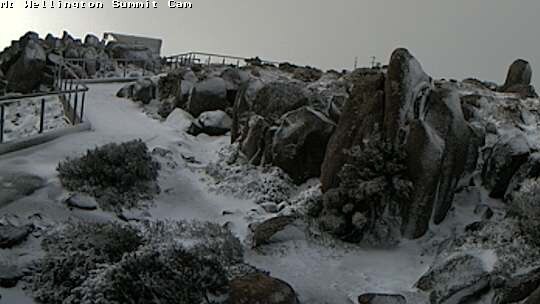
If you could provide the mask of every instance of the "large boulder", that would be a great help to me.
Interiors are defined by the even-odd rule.
[[[283,281],[261,273],[254,273],[238,278],[232,280],[229,285],[230,289],[229,302],[231,304],[297,304],[298,302],[295,292],[290,285]]]
[[[274,82],[268,84],[259,90],[252,104],[252,111],[268,120],[272,124],[276,124],[283,114],[299,108],[308,104],[308,99],[307,94],[301,85],[289,82]]]
[[[455,255],[441,261],[437,261],[419,280],[416,284],[416,288],[429,293],[430,301],[433,304],[453,304],[464,303],[488,291],[490,284],[490,275],[483,262],[480,258],[470,255]]]
[[[39,189],[45,186],[46,182],[43,178],[35,175],[23,173],[0,173],[0,208],[26,196],[30,195]]]
[[[46,65],[46,53],[39,43],[33,40],[29,40],[16,61],[8,68],[6,75],[8,82],[8,90],[23,93],[29,93],[39,88],[40,84],[42,84]]]
[[[281,168],[292,178],[295,183],[300,184],[311,178],[320,176],[321,165],[324,159],[327,143],[335,128],[335,124],[321,113],[316,111],[309,107],[303,107],[285,114],[281,119],[281,123],[274,134],[271,148],[271,163]]]
[[[490,196],[494,198],[503,198],[511,181],[512,178],[522,165],[527,162],[531,153],[531,149],[526,137],[520,132],[517,132],[503,136],[491,149],[484,164],[482,172],[482,178],[484,186],[490,191]]]
[[[225,134],[231,130],[232,120],[224,111],[218,110],[212,111],[203,112],[192,124],[188,132],[190,134],[195,136],[203,133],[212,136],[220,136]]]
[[[532,73],[532,69],[530,63],[522,59],[517,59],[519,60],[514,61],[510,67],[504,84],[499,91],[513,93],[518,93],[524,97],[537,97],[534,89],[531,85]]]
[[[231,105],[227,99],[227,94],[226,83],[222,78],[214,77],[215,78],[210,78],[197,83],[193,87],[191,95],[187,104],[187,111],[197,118],[203,112],[219,110],[224,110]]]

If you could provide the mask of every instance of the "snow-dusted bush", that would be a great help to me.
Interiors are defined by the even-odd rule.
[[[61,303],[78,303],[73,298],[72,290],[81,285],[86,279],[89,274],[101,264],[110,264],[120,261],[124,254],[136,250],[142,243],[142,239],[135,228],[111,223],[104,224],[69,224],[53,232],[45,237],[42,244],[46,254],[42,261],[40,269],[33,275],[33,286],[35,298],[41,302],[50,304]]]
[[[239,265],[243,265],[243,249],[239,240],[228,230],[216,224],[200,222],[149,221],[144,223],[123,225],[110,223],[104,224],[91,223],[67,225],[52,232],[43,241],[45,256],[33,277],[34,296],[39,302],[55,304],[96,303],[100,304],[131,303],[200,303],[209,297],[215,298],[224,294],[233,270]]]
[[[329,230],[344,240],[354,242],[365,241],[378,246],[388,246],[395,245],[401,237],[401,206],[410,200],[413,188],[413,184],[406,176],[405,154],[401,149],[397,149],[381,140],[374,140],[362,147],[356,146],[349,151],[349,161],[344,165],[339,174],[340,184],[338,188],[328,191],[323,198],[323,204],[324,208],[321,223],[323,227]]]
[[[534,179],[526,179],[521,185],[519,189],[512,196],[510,211],[511,213],[519,218],[519,224],[526,237],[533,243],[540,246],[540,178],[536,178]]]
[[[218,224],[207,222],[194,221],[190,222],[182,221],[151,221],[144,224],[142,228],[142,235],[146,243],[153,244],[172,242],[176,242],[187,248],[190,252],[194,252],[199,256],[218,261],[222,266],[226,267],[243,262],[243,248],[239,239],[234,236],[230,230]]]
[[[134,253],[127,254],[120,262],[108,267],[104,267],[93,272],[89,278],[78,288],[73,291],[81,304],[115,304],[119,303],[152,304],[203,303],[204,299],[208,303],[208,296],[224,293],[228,282],[223,268],[217,261],[198,256],[185,250],[180,246],[172,244],[167,246],[147,246]]]
[[[151,198],[158,188],[156,181],[158,176],[159,164],[153,160],[145,143],[140,140],[136,140],[119,144],[113,143],[87,151],[86,155],[75,159],[68,159],[60,163],[57,168],[61,182],[68,190],[87,193],[96,197],[101,207],[108,210],[117,210],[124,206],[131,207],[141,200]]]

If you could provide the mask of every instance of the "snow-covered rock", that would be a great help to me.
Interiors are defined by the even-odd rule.
[[[194,119],[192,115],[189,113],[179,108],[177,108],[169,114],[164,123],[166,125],[176,130],[181,131],[187,131],[188,129],[191,125]]]
[[[215,77],[208,79],[196,83],[192,90],[190,98],[187,104],[187,111],[197,118],[201,113],[209,111],[224,110],[231,105],[227,99],[227,91],[225,82],[222,78]]]
[[[283,281],[261,273],[254,273],[232,280],[229,285],[230,291],[229,300],[231,304],[252,304],[256,303],[263,304],[298,304],[298,301],[295,292],[290,285]]]
[[[232,120],[225,112],[220,110],[214,111],[209,111],[201,113],[197,119],[193,121],[188,131],[188,133],[195,136],[199,134],[204,133],[211,136],[220,136],[225,134],[230,131],[232,124]]]
[[[437,262],[427,273],[422,276],[416,284],[416,288],[430,293],[430,300],[432,304],[453,304],[464,303],[464,301],[470,300],[484,293],[489,289],[490,277],[488,270],[481,259],[473,255],[464,255],[452,256],[444,260]]]
[[[250,229],[252,233],[252,240],[251,244],[253,248],[260,246],[260,245],[268,243],[272,236],[284,229],[295,221],[295,218],[290,216],[277,216],[266,220],[260,223],[254,223],[250,225]]]
[[[325,155],[327,143],[335,128],[335,124],[321,113],[309,107],[303,107],[285,114],[281,119],[281,123],[274,133],[270,147],[264,147],[270,150],[271,159],[265,160],[283,169],[297,184],[301,184],[310,178],[319,177],[322,163]]]
[[[24,242],[33,229],[30,225],[17,226],[10,224],[6,224],[4,225],[0,225],[0,248],[4,249],[5,248],[10,248]]]
[[[98,204],[95,198],[91,197],[91,196],[79,193],[76,193],[72,195],[65,201],[68,206],[84,210],[94,210],[98,208]]]

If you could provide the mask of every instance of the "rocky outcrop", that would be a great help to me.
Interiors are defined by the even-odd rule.
[[[224,111],[219,110],[213,111],[203,112],[197,119],[193,121],[188,132],[190,134],[196,136],[202,133],[212,136],[220,136],[225,134],[231,130],[232,120]]]
[[[46,65],[46,53],[43,47],[35,40],[33,39],[26,42],[16,60],[9,68],[6,74],[6,78],[8,82],[7,90],[24,93],[28,93],[38,89],[43,82],[44,72]]]
[[[510,183],[512,178],[522,165],[527,162],[531,153],[531,149],[526,138],[520,131],[514,134],[503,136],[491,149],[483,166],[482,177],[483,183],[490,192],[490,196],[494,198],[503,198]]]
[[[431,267],[429,271],[420,278],[416,285],[418,289],[429,293],[430,301],[433,304],[445,304],[464,303],[468,300],[473,299],[489,290],[490,276],[483,263],[479,258],[471,255],[457,255],[442,261]]]
[[[510,67],[504,84],[499,90],[503,92],[514,93],[518,93],[521,97],[525,98],[530,97],[538,97],[533,86],[531,86],[532,73],[532,69],[529,63],[523,59],[519,59],[514,61]]]
[[[190,98],[187,104],[187,111],[194,116],[197,117],[203,112],[219,110],[224,110],[231,105],[227,99],[227,94],[226,83],[222,78],[214,77],[199,82],[194,85]]]
[[[261,273],[254,273],[232,280],[229,285],[230,290],[229,297],[229,303],[234,304],[297,304],[298,302],[295,292],[290,285],[283,281]]]
[[[298,184],[304,183],[307,179],[320,176],[320,170],[325,154],[327,143],[334,130],[335,124],[321,113],[316,111],[309,107],[303,107],[285,114],[281,119],[281,124],[276,130],[273,137],[271,148],[271,163],[281,168]]]
[[[379,137],[385,142],[393,145],[395,150],[403,150],[407,152],[406,163],[408,170],[408,177],[414,185],[410,200],[401,206],[402,234],[408,238],[416,238],[421,236],[427,231],[432,216],[435,223],[442,222],[451,206],[455,190],[460,180],[475,169],[478,156],[478,150],[483,144],[482,135],[474,131],[466,120],[463,113],[459,96],[452,86],[435,86],[416,59],[406,49],[397,49],[392,55],[387,73],[377,69],[355,71],[350,78],[354,86],[349,99],[345,105],[335,133],[330,140],[322,167],[321,184],[325,192],[340,185],[339,171],[350,161],[346,151],[356,146],[361,147],[371,139]]]

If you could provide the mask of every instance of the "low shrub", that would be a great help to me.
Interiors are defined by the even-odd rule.
[[[108,144],[89,151],[83,156],[75,159],[68,159],[60,163],[57,168],[60,179],[64,187],[71,191],[83,192],[95,196],[102,209],[115,211],[123,207],[134,207],[138,201],[151,198],[159,189],[156,182],[158,176],[159,164],[153,160],[145,143],[140,140],[136,140],[119,144],[115,143]]]
[[[142,243],[142,239],[138,234],[137,230],[129,226],[124,226],[107,222],[106,224],[70,224],[55,231],[44,238],[42,245],[46,253],[42,261],[40,269],[33,277],[33,288],[35,292],[35,298],[41,302],[50,304],[63,303],[77,303],[72,301],[72,290],[81,285],[92,271],[100,265],[118,262],[126,253],[135,251]]]
[[[42,244],[45,251],[45,255],[32,279],[34,295],[37,300],[43,303],[54,304],[94,303],[101,304],[132,303],[202,303],[225,293],[231,270],[243,263],[243,249],[239,240],[228,230],[216,224],[200,222],[149,221],[144,223],[123,225],[111,223],[103,223],[69,224],[54,231],[45,237]]]

